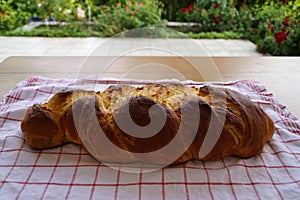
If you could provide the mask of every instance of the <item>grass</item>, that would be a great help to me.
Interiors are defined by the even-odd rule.
[[[38,27],[29,31],[23,30],[19,28],[13,31],[8,31],[0,33],[0,35],[5,36],[16,36],[39,37],[104,37],[104,33],[99,32],[95,31],[93,27],[85,25],[79,26],[44,26]],[[163,34],[162,37],[175,38],[184,38],[188,37],[194,39],[241,39],[243,38],[242,34],[234,32],[229,31],[223,32],[204,32],[196,33],[190,32],[186,33],[180,32],[175,32],[174,30],[173,35],[171,31],[170,34],[166,35]]]
[[[244,36],[240,33],[236,33],[231,31],[226,31],[224,32],[206,32],[196,33],[190,32],[186,35],[189,37],[195,39],[242,39],[243,37]]]
[[[82,26],[43,26],[36,28],[29,31],[27,30],[22,30],[22,28],[19,28],[13,31],[7,31],[3,33],[3,36],[17,36],[38,37],[90,37],[94,36],[96,37],[100,37],[104,36],[100,33],[94,31],[88,27]]]

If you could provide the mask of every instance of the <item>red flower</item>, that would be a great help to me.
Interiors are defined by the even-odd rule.
[[[187,7],[190,9],[194,9],[194,4],[191,4]]]
[[[216,17],[214,18],[214,22],[217,24],[219,24],[219,23],[221,20],[221,16]]]
[[[288,26],[289,26],[289,22],[290,16],[286,16],[284,20],[282,22],[283,25]]]
[[[269,23],[267,28],[273,32],[274,32],[274,27],[270,24]]]
[[[116,5],[117,7],[121,7],[122,4],[121,3],[117,3]]]
[[[8,14],[4,11],[2,11],[1,13],[0,11],[0,15],[4,15]]]
[[[281,29],[282,31],[282,33],[286,33],[287,29],[285,27]]]
[[[126,3],[130,6],[133,4],[131,3],[133,2],[129,1]]]
[[[183,14],[184,13],[185,13],[189,11],[189,9],[187,8],[183,8],[181,9]]]
[[[300,23],[300,19],[299,19],[295,22]]]
[[[286,0],[279,0],[277,1],[281,2],[285,4],[286,2]]]
[[[193,13],[194,11],[194,5],[192,4],[191,3],[188,7],[189,13]]]
[[[125,10],[128,11],[129,9],[128,5],[127,7],[126,5]]]
[[[268,21],[268,27],[267,28],[273,32],[274,32],[274,28],[272,22],[272,20],[270,18]]]
[[[219,6],[219,4],[217,3],[213,3],[213,7],[216,8],[220,7]]]
[[[134,15],[137,13],[134,11],[132,11],[131,14]]]
[[[275,40],[276,38],[276,43],[280,44],[285,40],[289,33],[288,32],[286,33],[281,32],[277,32],[274,34]]]

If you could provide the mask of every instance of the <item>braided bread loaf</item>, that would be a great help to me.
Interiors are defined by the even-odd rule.
[[[58,92],[46,103],[33,105],[28,111],[21,124],[21,128],[27,143],[33,149],[44,149],[58,146],[70,142],[77,144],[87,144],[84,140],[95,140],[99,153],[97,157],[106,162],[133,162],[143,160],[145,153],[155,152],[170,143],[179,131],[183,133],[176,141],[172,152],[180,155],[169,164],[181,163],[191,159],[210,160],[222,158],[226,156],[251,157],[261,152],[265,143],[271,138],[274,132],[274,124],[267,114],[246,97],[239,93],[228,89],[222,89],[209,86],[204,86],[199,88],[186,86],[179,84],[170,84],[166,85],[156,84],[150,84],[143,87],[119,86],[111,86],[102,92],[84,91],[83,90]],[[139,127],[146,127],[155,119],[159,119],[162,110],[165,114],[164,123],[158,130],[156,134],[152,135],[146,131],[137,131],[130,125],[124,130],[129,118]],[[160,153],[159,157],[151,158],[150,162],[161,164],[169,157],[168,153]],[[211,148],[202,157],[199,153],[202,147],[211,142],[215,139],[215,144],[210,144]],[[110,143],[105,142],[97,136],[100,129]],[[110,145],[123,149],[122,153],[118,153]],[[196,114],[200,117],[198,121],[193,118]],[[132,136],[128,131],[137,132]],[[185,112],[185,119],[183,119],[183,112]],[[151,109],[155,105],[157,109]],[[152,110],[152,115],[148,113]]]

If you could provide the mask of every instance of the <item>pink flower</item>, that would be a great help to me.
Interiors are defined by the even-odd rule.
[[[128,5],[127,7],[126,5],[125,10],[128,11],[129,9]]]
[[[143,3],[136,2],[136,4],[135,2],[136,7],[142,7],[143,5]]]
[[[39,3],[37,5],[39,8],[43,6],[41,5],[43,4]]]
[[[137,13],[134,11],[132,11],[131,14],[134,15]]]
[[[77,17],[78,19],[82,19],[85,18],[85,11],[78,7],[77,10]]]
[[[116,5],[117,7],[121,7],[122,4],[121,3],[117,3]]]
[[[129,0],[127,3],[128,6],[131,6],[132,4],[131,0],[130,2]]]

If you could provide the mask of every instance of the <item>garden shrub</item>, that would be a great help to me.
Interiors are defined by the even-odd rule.
[[[236,32],[226,31],[222,32],[204,32],[196,33],[190,32],[186,35],[189,37],[195,39],[241,39],[242,37],[242,35]]]
[[[102,5],[100,7],[99,13],[94,19],[96,26],[96,30],[103,32],[107,36],[111,36],[122,32],[127,30],[151,26],[157,26],[162,25],[163,21],[161,19],[161,14],[155,1],[145,0],[140,1],[126,1],[123,3],[119,2],[115,4],[110,6]]]
[[[266,1],[256,0],[250,1],[242,0],[210,0],[206,1],[196,0],[194,3],[182,8],[177,13],[177,20],[185,22],[198,22],[202,32],[210,32],[214,31],[221,32],[230,30],[241,34],[241,37],[252,41],[257,44],[257,51],[264,53],[268,53],[272,55],[300,55],[300,0],[294,0],[290,1],[282,0],[270,0]],[[194,37],[195,37],[195,34],[189,34]],[[207,33],[206,37],[210,37]]]
[[[232,29],[232,27],[236,13],[236,11],[233,0],[212,0],[204,1],[198,0],[193,4],[191,4],[186,7],[182,8],[178,13],[177,20],[187,22],[194,22],[198,23],[201,28],[201,31],[227,31]]]
[[[0,0],[0,31],[3,32],[8,32],[6,31],[12,30],[22,25],[26,22],[26,18],[30,16],[30,14],[29,13],[23,12],[15,5],[15,1],[13,0]]]
[[[53,27],[45,26],[41,26],[30,31],[26,31],[21,29],[17,29],[13,31],[8,32],[6,36],[18,36],[37,37],[81,37],[100,36],[104,36],[100,34],[102,33],[95,33],[90,31],[87,27],[83,26],[51,26]]]
[[[262,36],[254,42],[257,44],[257,49],[259,52],[268,53],[272,55],[276,55],[285,56],[289,55],[292,56],[300,56],[300,21],[299,12],[295,12],[285,12],[285,15],[270,18],[266,21],[260,22],[258,29],[258,35]]]
[[[177,18],[178,11],[182,10],[180,9],[186,7],[187,7],[192,4],[194,4],[195,0],[187,0],[183,1],[179,0],[159,0],[160,4],[159,5],[161,9],[162,7],[162,18],[166,19],[169,21],[175,21],[179,20]]]
[[[187,0],[185,1],[157,0],[57,0],[0,0],[0,35],[7,35],[36,36],[62,37],[67,36],[113,36],[124,31],[134,29],[152,26],[163,26],[165,22],[163,19],[185,22],[193,22],[197,24],[197,29],[186,29],[189,30],[197,30],[198,32],[190,33],[186,33],[189,37],[196,38],[241,38],[248,39],[257,44],[257,49],[259,52],[268,53],[272,55],[300,55],[300,0],[206,0]],[[19,28],[26,24],[30,20],[41,20],[45,21],[54,20],[58,22],[68,22],[68,26],[48,26],[36,28],[31,31],[24,31]],[[91,8],[93,26],[92,24],[87,25],[88,19],[88,7]],[[139,31],[130,33],[142,34]]]
[[[300,18],[299,14],[300,10],[300,0],[296,0],[296,1],[272,3],[265,3],[263,6],[255,8],[254,12],[258,25],[252,29],[252,37],[247,37],[257,44],[257,51],[264,53],[268,53],[272,55],[279,55],[284,56],[289,55],[291,56],[296,55],[300,56]]]
[[[34,6],[32,6],[32,9],[34,9],[34,16],[38,16],[44,20],[53,21],[53,20],[61,22],[68,22],[83,21],[87,19],[87,8],[88,6],[92,7],[94,3],[90,0],[50,0],[52,1],[46,0],[36,0],[30,2],[34,2]],[[78,12],[78,9],[84,11],[84,14],[80,16]]]

